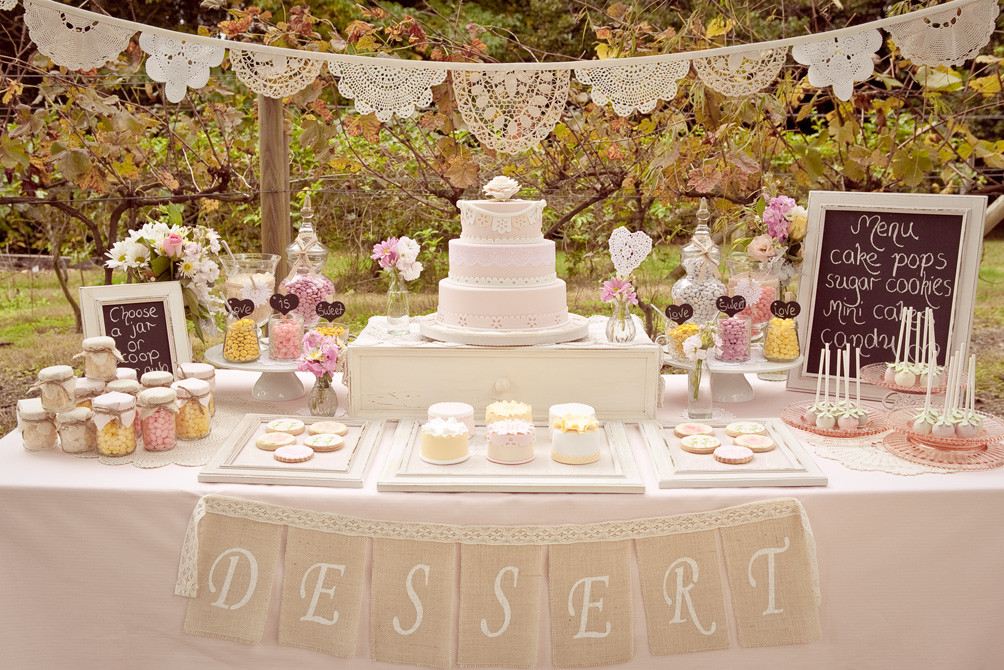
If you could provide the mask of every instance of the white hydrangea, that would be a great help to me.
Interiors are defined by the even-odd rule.
[[[398,268],[402,278],[406,281],[411,281],[418,278],[423,270],[423,266],[421,262],[415,261],[411,263],[402,265],[400,262]]]
[[[399,237],[397,248],[399,257],[399,264],[410,264],[415,262],[420,251],[420,245],[414,240],[406,236]]]

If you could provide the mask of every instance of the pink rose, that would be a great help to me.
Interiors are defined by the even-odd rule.
[[[166,237],[161,244],[164,255],[173,258],[179,257],[184,247],[184,240],[178,233],[172,233]]]
[[[774,256],[776,250],[774,246],[774,240],[772,236],[768,234],[763,234],[753,238],[747,248],[748,255],[753,258],[760,261],[765,261]]]

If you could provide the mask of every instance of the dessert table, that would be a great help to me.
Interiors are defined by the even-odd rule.
[[[71,667],[324,668],[369,665],[369,625],[361,625],[356,657],[348,660],[276,644],[280,581],[276,579],[263,643],[250,647],[222,640],[189,636],[181,632],[188,600],[174,595],[180,548],[193,507],[201,496],[212,493],[371,519],[469,524],[553,524],[624,520],[710,510],[765,499],[794,496],[805,506],[815,536],[822,593],[820,613],[824,640],[814,644],[702,652],[668,658],[649,655],[644,625],[635,625],[633,665],[640,667],[741,668],[968,668],[995,667],[1004,656],[1004,638],[998,630],[1004,607],[1004,470],[912,476],[853,471],[834,461],[814,457],[830,481],[827,487],[700,489],[659,489],[654,466],[636,425],[627,424],[634,455],[646,485],[645,494],[441,493],[378,492],[376,484],[385,462],[395,423],[389,422],[362,489],[198,483],[197,469],[172,465],[150,470],[110,465],[57,452],[24,452],[17,432],[0,438],[0,641],[4,667]],[[785,392],[782,384],[755,381],[755,401],[727,406],[737,417],[776,416],[784,405],[807,396]],[[218,371],[217,393],[246,398],[248,411],[255,411],[252,372]],[[685,375],[669,375],[659,419],[677,419],[684,405]],[[538,666],[550,666],[550,637],[545,625],[539,639]],[[635,574],[633,604],[638,622],[643,621],[640,585]],[[302,401],[286,405],[291,413],[302,412]],[[362,621],[368,621],[368,599],[364,597]]]

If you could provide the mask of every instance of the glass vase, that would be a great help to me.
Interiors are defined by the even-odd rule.
[[[688,378],[687,415],[689,419],[702,420],[711,419],[713,411],[711,385],[711,374],[705,359],[700,358],[695,361],[694,368],[688,372]]]
[[[326,375],[321,377],[318,377],[308,397],[308,406],[312,416],[316,416],[333,417],[337,411],[338,407],[338,400],[336,392],[332,387],[330,378]]]
[[[636,333],[636,326],[631,314],[626,300],[618,299],[614,299],[614,312],[608,319],[605,330],[606,337],[609,342],[618,343],[623,343],[632,341],[635,337]]]
[[[390,335],[407,335],[410,329],[408,295],[406,285],[398,272],[392,270],[388,273],[390,280],[387,296],[387,330]]]

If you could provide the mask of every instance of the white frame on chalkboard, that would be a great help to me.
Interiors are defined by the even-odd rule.
[[[960,240],[955,294],[949,333],[950,348],[954,351],[964,344],[968,347],[971,334],[987,201],[985,196],[886,193],[870,193],[810,191],[808,202],[808,231],[803,244],[803,261],[797,300],[802,305],[804,317],[799,320],[799,342],[809,343],[808,335],[813,322],[813,311],[825,213],[830,210],[867,210],[876,212],[957,215],[963,217],[963,227]],[[809,356],[805,356],[802,365],[790,370],[787,381],[787,389],[814,393],[818,371],[808,371]],[[862,398],[881,399],[887,390],[868,384],[862,384]]]
[[[188,335],[181,284],[175,281],[89,287],[79,287],[79,294],[84,337],[106,335],[102,310],[105,304],[128,304],[142,302],[160,302],[164,304],[168,331],[167,335],[171,351],[172,372],[177,373],[177,364],[192,362],[191,342]]]

